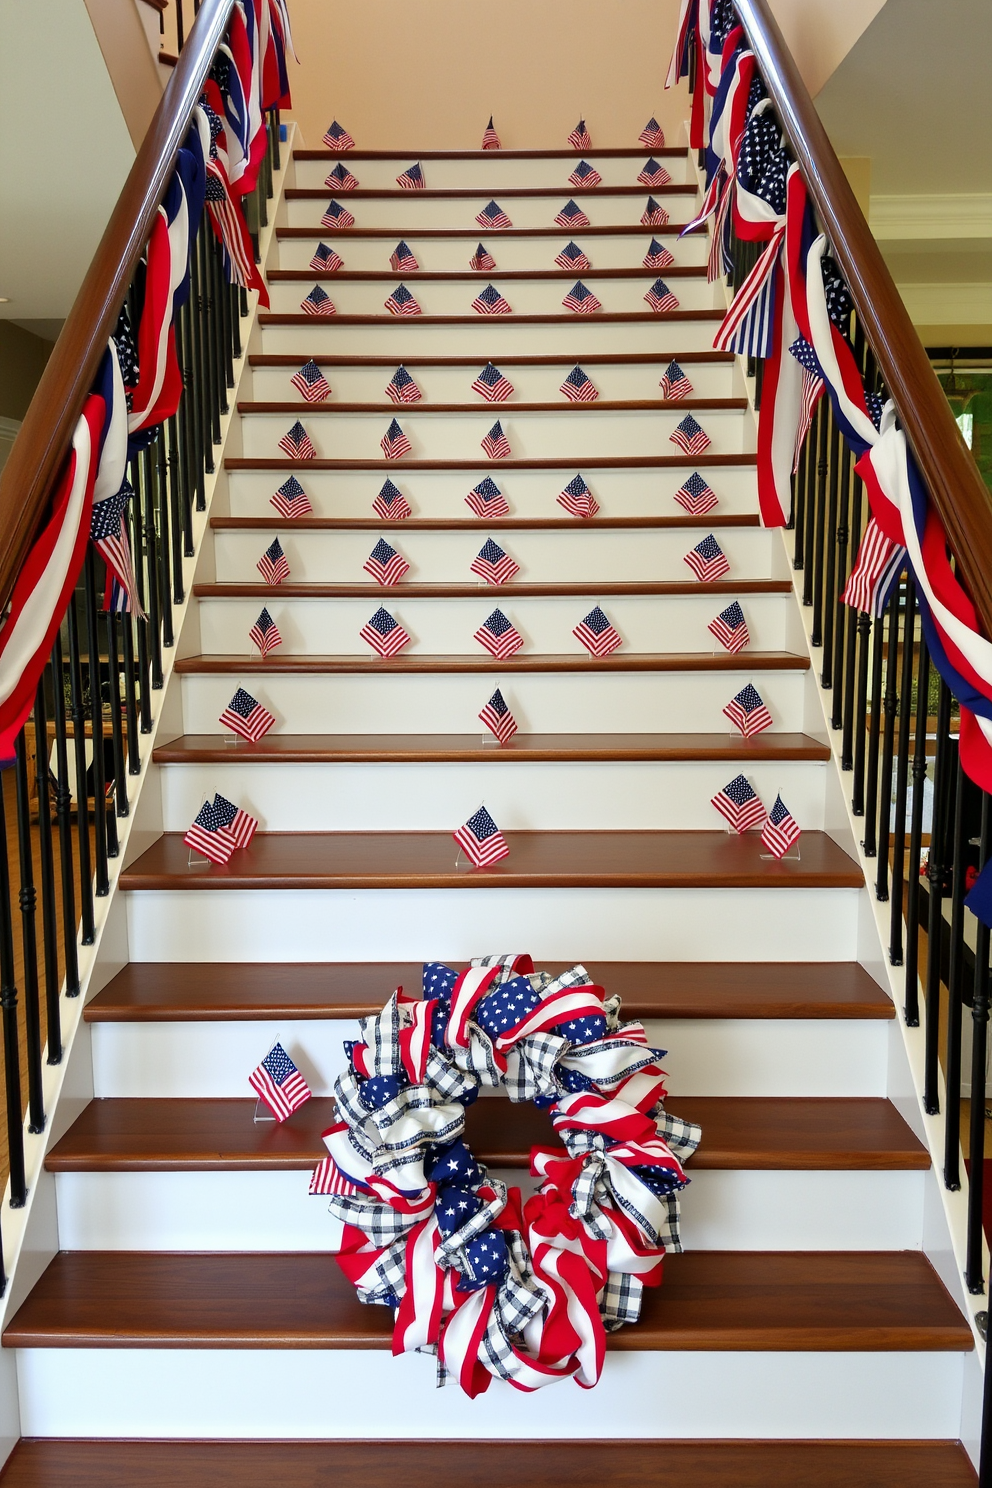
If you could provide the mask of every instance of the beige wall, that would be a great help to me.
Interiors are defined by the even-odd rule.
[[[10,321],[0,320],[0,417],[19,420],[23,418],[53,347],[53,343],[32,334]]]

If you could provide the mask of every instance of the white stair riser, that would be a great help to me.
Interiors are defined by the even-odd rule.
[[[338,355],[374,355],[396,357],[397,361],[418,355],[469,355],[498,362],[501,356],[553,354],[578,361],[594,354],[679,352],[712,350],[718,322],[712,319],[686,319],[673,322],[660,315],[633,322],[609,322],[593,316],[568,315],[564,310],[552,323],[525,324],[509,316],[476,317],[470,324],[429,324],[424,318],[388,316],[383,310],[380,324],[335,324],[336,317],[309,317],[306,325],[267,325],[262,315],[260,352],[267,354]]]
[[[583,472],[604,517],[686,516],[673,496],[693,471],[692,462],[673,468],[599,468]],[[410,502],[414,516],[462,520],[471,530],[485,532],[485,525],[464,502],[483,470],[415,470],[395,464],[387,474]],[[311,470],[299,464],[293,472],[305,489],[317,516],[375,518],[372,504],[384,482],[386,470],[331,471]],[[492,475],[508,503],[513,517],[560,517],[565,527],[573,524],[555,498],[575,472],[496,468]],[[755,512],[757,505],[753,464],[705,468],[705,479],[719,500],[712,518]],[[270,498],[286,478],[281,472],[246,470],[229,473],[230,513],[236,516],[274,516]],[[685,552],[710,529],[685,528]],[[398,522],[393,528],[400,538],[406,529]]]
[[[672,1096],[755,1097],[828,1097],[881,1096],[885,1095],[889,1024],[884,1020],[674,1019],[646,1021],[647,1034],[653,1046],[666,1051],[662,1063]],[[347,1065],[343,1042],[361,1038],[358,1020],[294,1018],[265,1021],[170,1022],[100,1022],[92,1026],[94,1094],[99,1097],[194,1099],[249,1097],[248,1074],[278,1039],[294,1058],[315,1095],[331,1095],[335,1079]],[[394,989],[384,984],[383,1004]],[[209,896],[227,901],[229,895]]]
[[[573,156],[529,159],[510,158],[498,151],[483,152],[469,159],[427,159],[420,162],[427,189],[476,189],[496,192],[510,188],[540,188],[569,191],[568,178],[582,160],[594,167],[604,186],[632,186],[651,157],[678,183],[694,180],[686,154],[672,156],[636,149],[622,156],[606,157],[576,151]],[[369,159],[357,158],[352,151],[318,160],[294,160],[296,185],[301,188],[323,188],[330,172],[340,163],[358,180],[360,190],[397,190],[397,177],[416,161],[416,156]]]
[[[525,1395],[498,1380],[475,1402],[454,1389],[437,1390],[434,1360],[414,1353],[394,1360],[386,1350],[193,1350],[181,1349],[46,1349],[18,1350],[21,1431],[28,1436],[176,1438],[416,1439],[603,1438],[605,1421],[614,1438],[871,1438],[956,1439],[959,1432],[964,1355],[950,1352],[787,1353],[689,1352],[610,1352],[593,1400],[568,1381]]]
[[[772,716],[774,731],[798,732],[803,730],[805,675],[797,672],[756,673],[744,666],[739,672],[689,673],[625,672],[599,675],[592,693],[588,672],[519,674],[498,671],[412,675],[387,673],[289,675],[269,672],[263,679],[235,673],[189,675],[182,678],[184,732],[222,734],[218,720],[238,685],[245,685],[277,717],[277,733],[450,733],[474,728],[480,709],[498,684],[510,693],[519,727],[527,732],[665,732],[687,730],[727,734],[729,726],[722,708],[748,681],[755,680]]]
[[[333,233],[315,226],[312,236],[278,239],[278,264],[280,268],[307,269],[320,242],[333,247],[348,271],[390,271],[390,257],[401,236],[416,257],[420,270],[410,272],[411,288],[419,272],[472,272],[470,263],[480,238],[495,261],[497,270],[509,272],[561,268],[554,260],[570,240],[576,243],[595,268],[641,268],[653,237],[672,254],[676,266],[706,264],[708,248],[705,232],[680,239],[669,227],[652,228],[638,226],[626,234],[593,235],[578,228],[572,236],[563,228],[559,236],[533,237],[503,232],[490,234],[479,227],[472,237],[431,238],[398,232],[395,242],[386,237],[364,237],[357,228]],[[485,283],[484,272],[479,272],[480,283]],[[316,213],[309,220],[316,221],[320,214]]]
[[[563,408],[562,413],[529,413],[482,405],[461,414],[426,413],[415,405],[394,411],[412,447],[409,459],[484,460],[481,442],[498,419],[516,458],[584,459],[594,457],[680,456],[671,436],[686,415],[678,411],[636,412],[591,412],[579,407]],[[394,414],[390,409],[365,414],[325,413],[300,409],[302,420],[319,458],[352,459],[381,459],[381,441]],[[243,453],[250,458],[282,458],[279,442],[294,422],[293,412],[273,414],[248,414],[242,421]],[[740,454],[746,449],[747,430],[742,412],[734,410],[701,410],[697,420],[711,441],[706,454]]]
[[[58,1175],[56,1182],[60,1247],[73,1250],[317,1251],[338,1243],[339,1224],[327,1212],[327,1199],[308,1195],[310,1171],[72,1173]],[[812,1250],[899,1250],[920,1248],[924,1174],[912,1172],[696,1171],[682,1199],[682,1238],[685,1249]],[[499,1177],[529,1193],[534,1184],[524,1170],[499,1170]]]
[[[186,831],[206,795],[219,790],[256,816],[266,831],[453,831],[483,800],[503,830],[712,830],[723,823],[709,801],[742,768],[768,808],[780,791],[803,830],[823,828],[824,766],[815,762],[583,763],[444,764],[286,764],[237,762],[238,750],[232,747],[232,765],[165,766],[162,771],[163,827],[168,831]],[[757,833],[754,838],[756,856],[764,851]]]
[[[602,529],[572,517],[553,529],[498,529],[499,543],[521,567],[517,579],[538,582],[694,582],[693,571],[684,557],[712,529],[703,525],[695,529]],[[257,562],[277,535],[288,560],[292,581],[353,583],[366,581],[363,566],[381,533],[375,531],[308,530],[281,519],[272,509],[271,530],[219,530],[215,535],[216,576],[219,581],[260,582]],[[470,521],[466,531],[419,531],[397,524],[383,524],[381,532],[412,564],[405,583],[472,583],[471,564],[489,533],[484,522]],[[755,528],[721,529],[716,536],[731,568],[725,578],[781,578],[787,575],[785,554],[776,533]],[[546,516],[550,519],[563,512],[555,497],[569,478],[567,473],[547,476]],[[485,585],[480,582],[481,621],[487,615]],[[396,585],[397,603],[402,603],[404,584]],[[668,645],[656,644],[654,650],[669,650]]]
[[[476,218],[490,202],[491,193],[468,197],[440,198],[413,191],[385,198],[357,198],[351,193],[321,188],[321,197],[289,200],[286,204],[287,226],[320,229],[320,222],[330,200],[336,200],[354,215],[356,228],[395,228],[398,237],[416,233],[416,229],[468,229],[476,227]],[[637,228],[651,193],[647,187],[629,195],[598,195],[566,186],[535,197],[508,197],[499,203],[515,228],[549,228],[570,199],[575,200],[594,227],[617,225]],[[674,224],[689,221],[699,192],[693,184],[674,192],[654,193]],[[499,231],[480,232],[495,257],[499,251],[490,240],[499,241]],[[348,229],[334,231],[333,236],[347,238]]]
[[[385,301],[397,284],[406,283],[424,315],[459,316],[474,314],[473,302],[487,284],[486,275],[480,275],[478,281],[417,281],[416,275],[397,275],[393,282],[337,279],[278,281],[270,285],[271,309],[273,313],[294,314],[302,309],[302,301],[318,281],[340,315],[379,315],[386,311]],[[524,279],[496,284],[514,314],[554,314],[563,308],[562,302],[576,280],[582,277],[578,272],[573,280]],[[644,297],[659,275],[643,269],[643,278],[613,280],[591,277],[586,285],[593,292],[606,313],[643,312],[647,307]],[[690,278],[675,277],[667,283],[682,310],[709,309],[718,304],[714,288],[701,276]],[[498,318],[479,315],[481,320]]]
[[[128,939],[131,961],[293,961],[470,958],[492,943],[526,945],[534,956],[545,959],[726,960],[746,952],[754,960],[856,960],[859,893],[858,889],[678,889],[468,888],[464,889],[142,891],[127,895]]]

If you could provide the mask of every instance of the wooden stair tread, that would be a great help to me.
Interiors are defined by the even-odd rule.
[[[503,403],[474,402],[438,403],[422,400],[414,404],[404,405],[404,417],[413,414],[479,414],[491,416],[494,409],[505,414],[514,413],[547,412],[577,414],[643,411],[650,412],[688,412],[693,410],[732,411],[745,409],[748,405],[746,398],[689,398],[681,400],[652,399],[600,400],[589,402],[575,402],[564,399],[555,401]],[[329,400],[303,403],[298,399],[278,401],[238,401],[238,412],[243,415],[268,414],[319,414],[338,413],[395,415],[399,405],[385,399],[378,402],[349,402]]]
[[[864,881],[860,866],[823,832],[803,833],[801,860],[763,860],[759,833],[738,835],[717,831],[506,832],[509,857],[482,869],[455,868],[456,849],[449,832],[281,833],[256,832],[249,847],[236,853],[226,865],[209,864],[198,858],[191,868],[181,833],[166,833],[120,873],[120,885],[126,891],[169,889],[205,890],[262,889],[551,887],[862,888]]]
[[[219,531],[255,530],[268,532],[276,527],[296,531],[323,530],[413,531],[516,530],[698,530],[705,526],[712,530],[760,527],[759,516],[753,513],[741,513],[713,516],[707,522],[684,513],[679,515],[642,517],[597,517],[569,520],[558,517],[524,518],[510,516],[483,521],[477,518],[425,518],[411,517],[390,522],[377,517],[334,518],[310,516],[280,521],[278,516],[235,517],[216,515],[209,518],[211,529]],[[300,465],[293,461],[227,460],[226,466],[236,469],[273,469],[281,472]],[[389,462],[370,462],[369,468],[385,467]]]
[[[564,597],[675,596],[709,594],[720,596],[747,594],[786,594],[792,591],[791,580],[722,580],[703,582],[689,580],[656,582],[552,583],[516,581],[506,585],[482,585],[478,583],[404,583],[392,586],[378,586],[371,582],[353,584],[285,581],[279,585],[279,598],[425,598],[463,598]],[[226,582],[195,583],[192,590],[197,598],[272,598],[272,587],[262,582]]]
[[[598,456],[580,460],[549,458],[509,458],[496,462],[480,460],[357,459],[340,460],[320,458],[301,460],[272,457],[225,457],[224,468],[228,470],[267,470],[275,472],[338,470],[346,471],[367,470],[390,473],[418,470],[457,470],[469,473],[480,471],[497,475],[508,470],[576,470],[580,465],[582,469],[706,469],[755,466],[756,454],[744,452],[731,455],[700,455],[693,460],[683,456]],[[679,517],[663,518],[592,518],[581,523],[593,530],[599,527],[616,527],[760,525],[757,515],[748,513],[712,518],[707,524],[700,518]],[[563,517],[544,519],[505,519],[506,525],[566,528],[570,523]],[[457,525],[448,520],[441,520],[430,525],[443,527]],[[295,526],[306,527],[306,519],[296,519]],[[211,518],[211,526],[224,519]],[[413,525],[413,519],[406,519],[405,526]],[[302,404],[298,412],[306,412]]]
[[[493,762],[591,761],[790,760],[829,760],[829,746],[801,734],[779,734],[767,731],[748,739],[729,734],[516,734],[508,744],[498,748],[485,745],[479,735],[302,735],[269,733],[256,743],[233,748],[218,735],[185,735],[155,747],[153,758],[157,764],[286,762],[305,763]]]
[[[595,353],[582,358],[585,365],[626,365],[641,364],[666,366],[674,354],[666,353]],[[397,358],[356,353],[352,355],[315,355],[310,359],[322,366],[397,367]],[[461,355],[422,356],[404,357],[403,366],[441,366],[477,368],[484,364],[480,358]],[[558,355],[536,355],[515,354],[500,356],[500,366],[573,366],[575,358]],[[251,367],[300,367],[300,357],[292,354],[254,353],[247,356]],[[683,364],[731,364],[734,360],[734,354],[711,351],[678,352],[678,361]]]
[[[422,984],[421,963],[194,963],[134,962],[125,965],[83,1009],[87,1022],[268,1020],[274,1018],[315,1019],[360,1017],[379,1009],[394,988],[402,985],[408,993],[419,994]],[[891,1019],[895,1018],[894,1003],[857,962],[586,962],[586,968],[595,981],[621,997],[625,1018]],[[563,963],[540,961],[541,966],[556,973],[566,968]]]
[[[453,282],[476,283],[481,279],[510,281],[531,280],[573,282],[577,279],[622,280],[658,278],[659,271],[640,266],[631,268],[574,269],[549,268],[479,271],[469,269],[446,271],[411,270],[404,273],[394,270],[354,270],[274,269],[266,272],[267,283],[294,282],[383,282],[395,283],[399,280],[412,283],[433,282]],[[705,278],[707,271],[706,265],[681,265],[673,264],[660,271],[667,278]]]
[[[678,237],[688,224],[670,221],[662,226],[653,228],[630,224],[593,226],[580,229],[583,236],[647,236]],[[419,228],[407,230],[407,239],[438,238],[452,238],[478,241],[480,237],[480,225],[467,228]],[[493,239],[515,237],[561,238],[568,235],[568,230],[556,225],[547,227],[501,229],[490,235]],[[345,230],[331,230],[335,241],[347,241],[348,237],[357,238],[365,237],[397,240],[398,230],[392,227],[380,228],[366,226]],[[327,235],[328,230],[318,226],[312,227],[276,227],[276,239],[318,239]],[[322,197],[331,193],[328,187],[316,194]]]
[[[615,147],[578,151],[573,147],[550,149],[501,149],[497,151],[477,149],[446,151],[437,150],[417,151],[364,150],[356,148],[345,151],[335,151],[328,147],[318,148],[294,148],[293,159],[307,161],[334,161],[391,160],[413,162],[432,160],[472,161],[480,164],[498,159],[525,160],[561,159],[566,160],[626,158],[633,160],[672,158],[685,158],[688,152],[685,146],[666,146],[652,150],[641,145],[632,148]]]
[[[214,1441],[21,1438],[0,1477],[7,1488],[175,1488],[290,1488],[378,1488],[402,1482],[405,1488],[437,1488],[437,1483],[454,1482],[477,1488],[491,1482],[492,1443],[465,1441]],[[543,1488],[559,1479],[574,1488],[668,1488],[675,1482],[682,1488],[976,1488],[978,1478],[961,1443],[944,1441],[665,1440],[661,1441],[501,1440],[498,1447],[500,1488]]]
[[[211,654],[178,658],[174,666],[178,674],[250,673],[254,675],[295,674],[405,674],[478,673],[498,675],[569,672],[573,673],[803,671],[810,669],[809,657],[786,652],[692,653],[643,653],[618,651],[602,658],[576,654],[520,653],[502,660],[481,652],[477,654],[451,654],[436,656],[416,653],[388,658],[361,654],[347,655],[271,654],[266,658],[233,654]]]
[[[389,1348],[393,1319],[389,1308],[362,1305],[331,1255],[310,1253],[204,1253],[64,1251],[57,1254],[7,1326],[2,1339],[5,1347],[214,1348]],[[697,1252],[666,1257],[664,1286],[645,1291],[641,1321],[607,1337],[612,1350],[970,1351],[973,1333],[925,1257],[918,1252]]]
[[[334,1099],[316,1096],[282,1124],[254,1123],[255,1099],[98,1099],[90,1102],[67,1133],[49,1151],[44,1164],[49,1172],[204,1170],[309,1170],[327,1154],[320,1135],[337,1119]],[[928,1170],[930,1156],[889,1100],[870,1098],[727,1098],[673,1097],[665,1102],[669,1112],[703,1127],[703,1141],[688,1165],[694,1170]],[[467,1112],[467,1139],[475,1157],[493,1167],[529,1168],[531,1147],[562,1147],[546,1111],[496,1098],[479,1099]]]
[[[425,188],[413,191],[399,187],[387,188],[356,188],[346,191],[338,191],[325,185],[318,187],[287,187],[284,192],[285,200],[326,200],[329,195],[344,200],[384,200],[407,204],[412,200],[469,200],[497,195],[504,199],[565,198],[628,197],[639,198],[698,194],[696,183],[669,182],[661,186],[647,187],[642,182],[629,185],[604,185],[582,188],[566,183],[561,186],[501,187],[497,190],[484,187]]]
[[[461,315],[435,315],[423,314],[397,317],[387,312],[372,314],[336,314],[322,318],[314,317],[303,312],[286,312],[260,311],[257,318],[260,326],[306,326],[311,334],[315,325],[367,326],[371,325],[438,326],[511,324],[524,325],[546,324],[550,325],[581,324],[592,319],[599,323],[621,324],[682,323],[693,321],[722,322],[725,312],[706,308],[680,309],[662,312],[646,311],[597,311],[594,316],[583,316],[570,312],[521,313],[513,312],[499,316],[482,316],[477,313]]]

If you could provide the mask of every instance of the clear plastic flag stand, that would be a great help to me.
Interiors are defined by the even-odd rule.
[[[253,1115],[253,1124],[268,1123],[276,1123],[276,1118],[262,1100],[257,1098]]]

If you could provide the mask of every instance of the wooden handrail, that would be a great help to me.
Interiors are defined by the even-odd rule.
[[[182,54],[160,102],[29,407],[0,478],[0,609],[7,604],[20,569],[46,514],[52,491],[70,446],[73,431],[148,238],[196,104],[226,27],[235,0],[203,0]]]
[[[767,0],[736,0],[736,8],[780,123],[849,288],[861,324],[948,537],[953,554],[988,635],[992,637],[992,499],[959,430],[926,353],[833,148]]]

